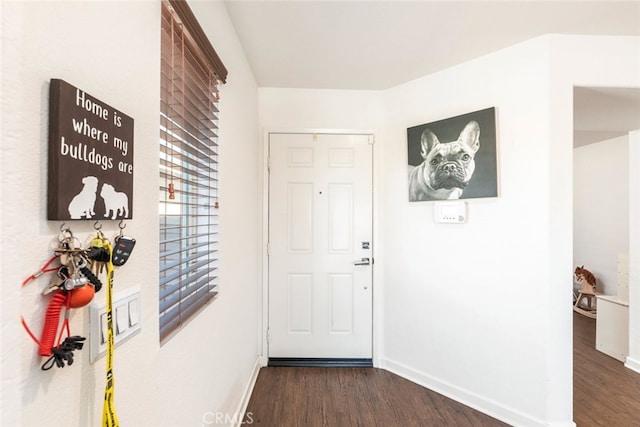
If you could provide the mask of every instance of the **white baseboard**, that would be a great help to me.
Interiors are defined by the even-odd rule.
[[[640,361],[627,356],[624,366],[629,369],[634,371],[640,373]]]
[[[237,410],[234,414],[239,414],[236,418],[236,422],[235,427],[240,427],[242,423],[243,416],[248,406],[260,369],[264,366],[262,356],[258,356],[254,364],[250,378],[248,383],[244,391]]]
[[[541,420],[535,419],[525,414],[479,395],[463,389],[429,375],[421,372],[397,362],[386,359],[381,361],[381,368],[396,374],[406,379],[429,389],[504,422],[514,426],[547,427],[575,427],[575,423],[571,422],[567,423],[556,423],[550,424]]]

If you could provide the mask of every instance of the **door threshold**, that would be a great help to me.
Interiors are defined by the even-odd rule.
[[[372,359],[362,358],[269,358],[267,366],[272,367],[324,367],[347,368],[372,368],[373,364]]]

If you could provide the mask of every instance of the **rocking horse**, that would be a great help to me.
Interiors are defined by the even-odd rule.
[[[596,318],[596,307],[594,303],[595,296],[599,294],[596,290],[596,278],[589,270],[585,269],[584,265],[576,268],[574,272],[577,281],[582,285],[573,307],[573,310],[581,314],[591,318]],[[583,299],[587,299],[587,304],[584,309],[581,305]]]

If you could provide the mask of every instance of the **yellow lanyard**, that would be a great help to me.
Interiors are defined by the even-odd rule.
[[[103,427],[118,427],[119,423],[114,404],[114,386],[113,363],[114,341],[113,320],[112,293],[114,270],[112,259],[113,249],[108,239],[104,239],[104,246],[109,252],[109,261],[107,264],[107,276],[108,282],[106,288],[107,341],[106,364],[106,382],[102,422]]]

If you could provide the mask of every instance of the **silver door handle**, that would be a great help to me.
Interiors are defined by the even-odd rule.
[[[354,261],[353,264],[357,266],[361,266],[370,265],[370,259],[368,258],[360,258],[362,259],[358,261]]]

